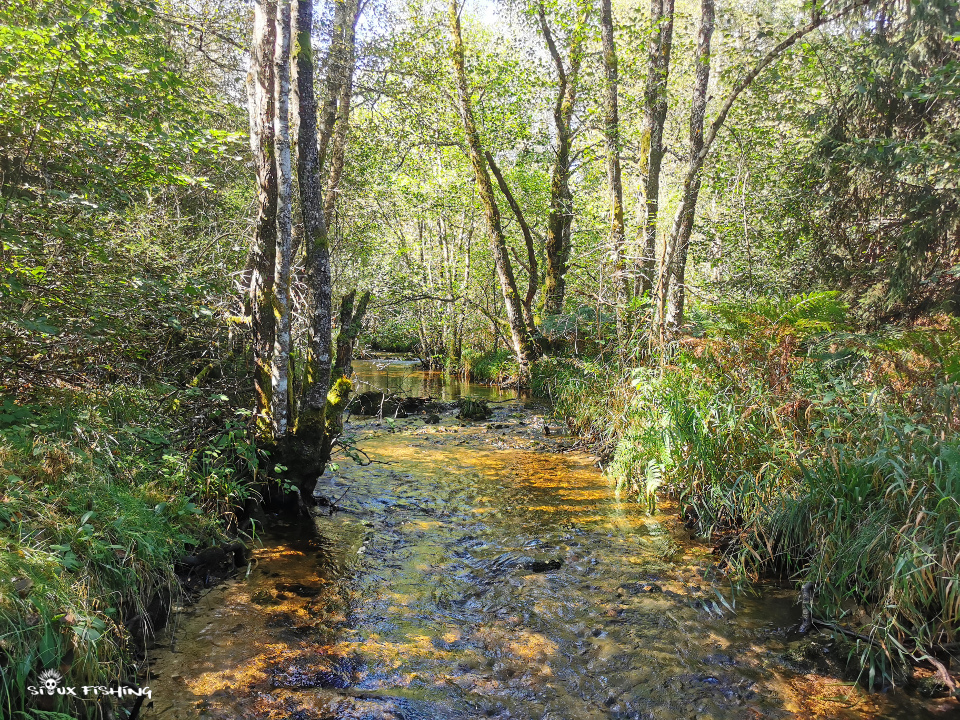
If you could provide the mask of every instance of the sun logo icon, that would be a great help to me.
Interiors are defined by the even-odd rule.
[[[48,695],[53,695],[62,680],[62,676],[58,671],[51,669],[42,672],[39,676],[39,681],[42,687],[46,690]]]

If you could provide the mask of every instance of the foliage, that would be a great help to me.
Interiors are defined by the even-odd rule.
[[[74,685],[106,684],[128,675],[134,638],[148,636],[155,621],[163,621],[180,588],[173,568],[189,548],[201,547],[222,535],[224,512],[250,493],[250,469],[241,480],[242,458],[255,465],[258,459],[233,422],[191,449],[180,442],[170,416],[154,412],[166,400],[166,393],[116,386],[95,397],[69,391],[50,392],[26,405],[5,401],[0,419],[0,591],[0,663],[5,669],[0,687],[0,705],[9,716],[25,702],[22,692],[43,668],[69,667],[65,675]]]
[[[564,312],[532,319],[547,354],[533,365],[533,387],[577,433],[597,445],[607,468],[653,512],[660,492],[677,494],[690,525],[725,549],[730,566],[745,573],[777,572],[817,585],[818,610],[863,635],[856,659],[880,678],[895,676],[895,664],[957,638],[957,388],[960,360],[956,321],[937,312],[957,310],[958,28],[955,1],[874,2],[792,47],[740,96],[707,161],[685,283],[695,305],[689,335],[657,354],[644,333],[650,298],[617,309],[606,235],[609,207],[602,147],[604,77],[594,16],[581,28],[580,3],[510,1],[496,19],[463,11],[466,71],[482,144],[491,151],[531,228],[535,275],[517,219],[501,201],[501,220],[519,287],[543,286],[546,229],[556,137],[550,118],[560,80],[544,48],[539,9],[562,50],[581,31],[586,43],[573,119],[571,252]],[[8,0],[0,8],[0,575],[30,580],[25,593],[0,580],[0,658],[3,713],[20,709],[14,686],[40,665],[74,656],[73,679],[120,676],[129,665],[129,620],[147,617],[151,600],[175,587],[171,566],[188,545],[201,544],[232,522],[237,503],[252,494],[265,459],[249,441],[249,340],[243,306],[254,184],[246,166],[243,51],[249,7],[243,3],[82,0]],[[445,18],[431,3],[365,3],[344,170],[329,225],[335,297],[361,286],[372,290],[368,342],[375,350],[414,351],[433,366],[496,384],[519,375],[503,319],[503,295],[484,228],[450,73]],[[639,264],[646,176],[643,113],[650,20],[646,6],[614,8],[620,68],[620,128],[628,256]],[[710,94],[721,99],[759,58],[808,20],[808,2],[764,0],[718,8]],[[660,207],[661,238],[681,198],[691,80],[697,3],[679,2],[676,14]],[[614,327],[618,311],[632,316],[637,333],[621,348]],[[307,296],[301,251],[294,261],[294,301]],[[333,36],[330,3],[316,30]],[[294,317],[294,333],[305,333],[307,317]],[[307,369],[298,355],[293,384]],[[336,64],[317,59],[321,76]]]
[[[960,88],[958,84],[960,20],[952,0],[934,0],[910,4],[908,13],[890,7],[875,20],[872,15],[862,20],[871,30],[849,47],[830,49],[845,53],[835,99],[817,118],[818,143],[808,157],[802,186],[812,191],[818,205],[814,219],[819,269],[825,279],[848,289],[865,315],[892,317],[906,314],[912,318],[938,304],[956,302],[960,196],[956,180],[960,165]]]
[[[247,437],[249,391],[236,380],[245,370],[242,335],[225,317],[233,309],[234,273],[244,262],[248,187],[240,184],[242,112],[212,89],[222,87],[192,61],[185,24],[170,24],[158,5],[97,0],[12,1],[0,6],[0,240],[0,578],[0,713],[6,717],[23,708],[25,681],[43,668],[69,666],[66,676],[80,686],[129,677],[133,648],[166,613],[179,588],[173,568],[188,547],[203,546],[235,521],[235,507],[251,494],[260,458]]]
[[[210,171],[214,160],[237,148],[238,137],[197,108],[212,107],[203,88],[176,70],[183,60],[169,47],[167,30],[147,5],[52,0],[6,3],[0,11],[0,28],[5,50],[0,66],[0,136],[2,140],[2,197],[0,207],[0,383],[14,377],[44,384],[50,372],[70,381],[138,377],[148,367],[159,370],[170,362],[171,350],[193,336],[214,312],[218,298],[232,283],[225,274],[209,272],[209,255],[214,252],[236,264],[243,248],[225,217],[244,203],[243,194],[230,191],[230,162],[214,174],[226,187],[216,193],[199,174]]]
[[[534,394],[551,400],[554,416],[565,419],[573,431],[594,443],[603,451],[609,450],[623,429],[621,412],[626,399],[626,383],[615,365],[576,358],[552,357],[548,356],[537,361],[532,369],[532,389]]]
[[[893,681],[910,656],[915,660],[956,639],[960,608],[960,570],[954,562],[960,549],[960,506],[956,475],[960,429],[956,416],[960,327],[950,318],[912,328],[867,334],[842,331],[848,322],[835,293],[715,307],[701,337],[684,339],[668,366],[635,369],[632,393],[618,393],[615,375],[587,386],[587,373],[562,373],[557,362],[545,387],[553,393],[560,411],[600,427],[593,433],[615,447],[608,470],[652,507],[658,488],[674,492],[690,525],[724,549],[732,570],[750,573],[780,572],[816,586],[819,612],[864,636],[855,659],[865,670],[869,683]],[[613,410],[586,397],[620,398]]]
[[[462,361],[462,375],[474,382],[486,384],[502,384],[518,377],[519,371],[515,356],[512,351],[505,349],[481,353],[465,352]]]

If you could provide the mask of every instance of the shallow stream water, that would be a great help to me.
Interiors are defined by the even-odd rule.
[[[692,541],[668,506],[655,516],[619,493],[586,453],[570,449],[572,438],[543,433],[546,408],[483,389],[497,411],[488,422],[462,422],[448,412],[437,425],[426,425],[422,417],[388,421],[352,418],[345,430],[372,462],[363,465],[344,458],[318,481],[317,494],[340,509],[320,507],[314,517],[295,522],[275,520],[264,531],[249,572],[213,589],[196,604],[183,610],[159,640],[151,658],[152,718],[403,719],[511,718],[537,720],[590,720],[594,718],[946,718],[956,707],[948,701],[922,703],[900,694],[867,694],[851,683],[806,672],[795,651],[799,614],[794,591],[766,587],[756,596],[736,596],[716,573],[710,548]],[[360,379],[377,387],[452,396],[479,388],[431,385],[437,377],[411,369],[355,363]],[[803,653],[832,651],[828,637],[803,649]]]

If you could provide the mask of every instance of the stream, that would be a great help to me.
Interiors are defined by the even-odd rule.
[[[491,399],[494,416],[486,421],[459,421],[451,411],[431,426],[422,415],[403,419],[350,418],[344,431],[372,462],[339,458],[319,481],[316,493],[340,509],[320,506],[309,519],[274,518],[260,529],[253,563],[191,605],[179,609],[151,650],[149,682],[154,700],[142,717],[167,719],[220,718],[416,720],[486,718],[585,720],[605,718],[942,718],[956,710],[954,701],[922,701],[900,692],[874,693],[818,670],[835,647],[827,635],[803,638],[796,634],[800,611],[794,589],[763,586],[755,594],[736,593],[717,571],[710,547],[693,541],[668,504],[650,516],[599,471],[596,458],[574,447],[574,438],[543,430],[548,407],[488,388],[445,382],[442,375],[417,371],[410,364],[362,361],[353,364],[361,384],[449,400],[467,393]]]

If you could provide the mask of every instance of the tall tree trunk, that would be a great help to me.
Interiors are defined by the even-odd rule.
[[[665,332],[660,336],[673,335],[683,324],[684,278],[687,265],[687,251],[690,245],[690,237],[693,232],[693,222],[699,197],[703,163],[700,154],[703,149],[703,126],[707,111],[707,92],[710,82],[710,42],[713,37],[714,15],[714,0],[702,0],[700,14],[700,32],[697,38],[697,51],[694,61],[693,101],[690,106],[690,160],[687,172],[690,182],[684,184],[680,211],[674,221],[674,229],[671,234],[672,260],[663,270],[667,277],[665,291],[661,296],[661,310]]]
[[[521,299],[518,292],[502,228],[500,215],[475,122],[465,71],[464,49],[456,0],[449,0],[449,19],[452,43],[451,56],[459,98],[460,111],[478,191],[484,209],[495,267],[503,296],[513,344],[522,375],[528,375],[530,362],[535,359],[537,351],[524,320]]]
[[[695,75],[690,118],[690,144],[688,169],[682,190],[681,204],[674,221],[673,229],[666,245],[657,287],[655,311],[658,338],[662,344],[682,324],[684,293],[683,287],[688,245],[692,231],[696,204],[699,194],[703,159],[700,154],[704,148],[704,137],[703,132],[707,101],[711,58],[710,49],[714,23],[714,0],[702,0],[700,26],[695,57]]]
[[[543,4],[538,5],[538,17],[545,41],[558,73],[559,85],[553,112],[557,141],[557,153],[552,172],[550,208],[547,225],[547,238],[545,246],[546,262],[543,311],[545,315],[555,315],[562,312],[565,295],[565,277],[568,267],[571,242],[571,230],[573,217],[572,194],[569,185],[573,132],[571,126],[576,104],[580,68],[583,58],[583,32],[590,6],[585,6],[578,25],[574,30],[570,51],[570,67],[568,72],[560,55],[547,20]]]
[[[277,238],[274,289],[276,328],[273,355],[273,432],[276,439],[283,438],[287,433],[289,421],[289,381],[291,338],[291,300],[290,295],[292,256],[292,175],[290,130],[289,126],[291,83],[290,77],[291,13],[290,0],[280,0],[277,26],[278,36],[275,45],[275,102],[276,114],[274,119],[275,147],[278,183]]]
[[[332,349],[331,329],[332,291],[330,276],[330,251],[327,238],[327,224],[323,214],[323,180],[317,133],[317,102],[313,87],[313,0],[299,0],[297,16],[297,86],[300,103],[300,137],[297,146],[297,176],[300,187],[300,204],[302,209],[307,293],[307,346],[304,388],[297,424],[297,434],[319,434],[323,432],[323,413],[330,387],[330,372]]]
[[[681,193],[681,204],[675,217],[671,234],[664,246],[664,255],[654,296],[654,329],[657,341],[662,344],[668,340],[671,333],[682,325],[685,296],[682,288],[685,278],[687,250],[698,198],[703,164],[719,130],[725,122],[733,105],[741,93],[748,88],[764,69],[801,38],[823,25],[842,18],[857,9],[867,5],[873,0],[855,0],[847,6],[830,15],[815,14],[808,24],[799,28],[769,51],[728,93],[718,114],[704,136],[702,129],[706,106],[706,85],[709,75],[709,35],[704,37],[705,24],[702,20],[697,53],[697,74],[691,118],[691,138],[693,142],[701,77],[703,73],[702,105],[699,122],[701,130],[696,139],[700,151],[691,154]],[[713,27],[713,0],[703,0],[703,18],[709,17],[709,30]],[[672,284],[679,286],[674,292],[669,288]],[[707,49],[703,53],[704,40]]]
[[[277,0],[258,0],[254,7],[254,28],[249,71],[247,79],[251,146],[257,179],[257,214],[255,222],[251,278],[249,287],[256,404],[256,423],[259,436],[272,437],[272,356],[275,334],[275,319],[273,303],[277,229],[277,167],[275,161],[273,122],[275,111],[274,91],[275,81],[273,65],[276,41]]]
[[[656,271],[656,246],[659,204],[660,178],[664,154],[663,136],[668,107],[667,102],[667,86],[671,53],[674,16],[674,0],[651,0],[651,15],[652,31],[648,47],[648,73],[645,90],[644,116],[641,137],[642,146],[641,169],[646,173],[644,237],[643,254],[637,279],[636,294],[642,296],[652,292]]]
[[[337,109],[329,161],[329,170],[324,208],[325,216],[328,228],[332,226],[338,190],[344,167],[346,151],[356,58],[355,36],[356,28],[363,5],[357,0],[339,0],[343,6],[342,15],[344,26],[340,39],[341,46],[340,81],[338,94]]]
[[[618,94],[619,76],[614,34],[611,0],[601,0],[601,24],[602,50],[605,78],[604,107],[605,111],[604,136],[607,154],[607,172],[611,219],[609,243],[612,253],[614,268],[613,279],[615,288],[617,333],[621,349],[624,349],[632,333],[628,316],[631,286],[627,272],[625,252],[625,232],[621,175]]]

